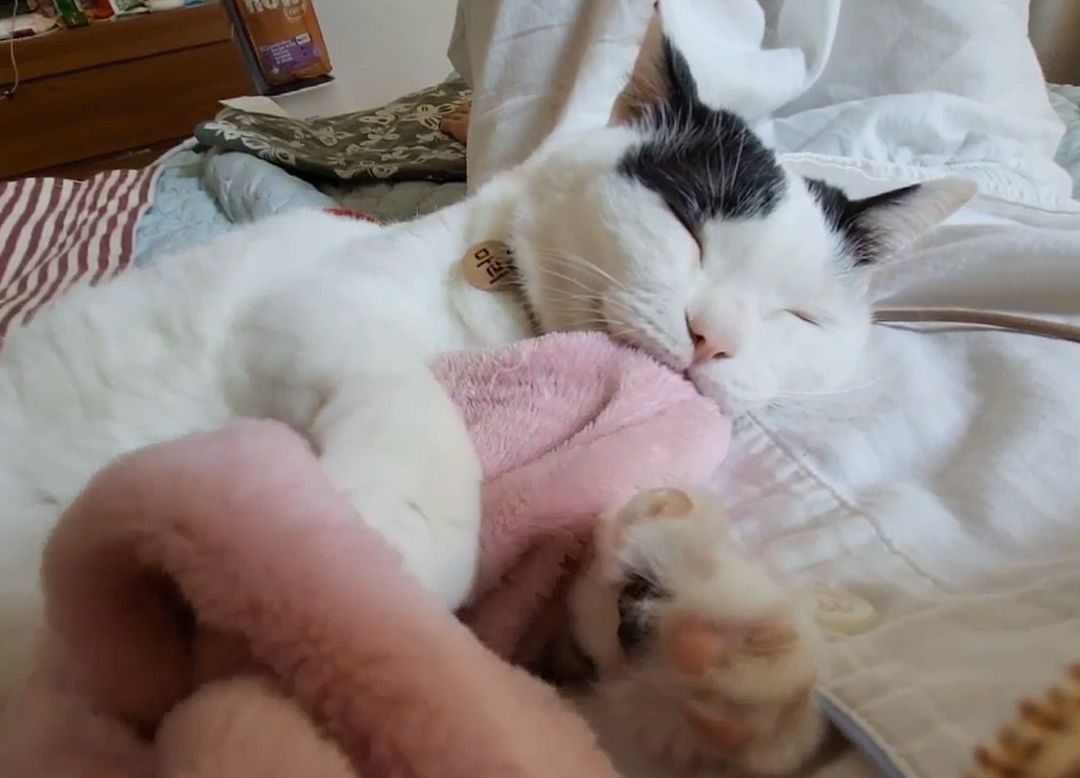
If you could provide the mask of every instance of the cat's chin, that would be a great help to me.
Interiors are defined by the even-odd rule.
[[[621,345],[640,350],[659,363],[680,374],[694,386],[698,393],[714,402],[725,415],[734,416],[768,407],[773,398],[747,398],[736,395],[714,380],[695,369],[686,356],[679,356],[673,351],[632,330],[620,327],[605,319],[603,324],[594,328],[606,334]]]
[[[714,381],[692,370],[688,370],[683,373],[701,395],[714,402],[725,416],[734,417],[767,406],[769,402],[754,402],[736,396]]]

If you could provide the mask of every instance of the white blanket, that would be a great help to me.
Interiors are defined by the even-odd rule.
[[[1021,697],[1039,690],[1080,654],[1080,345],[1020,335],[939,328],[920,331],[878,328],[867,384],[845,395],[808,401],[805,408],[744,418],[737,426],[732,457],[718,478],[745,540],[803,585],[822,581],[860,594],[879,608],[883,622],[863,635],[837,641],[823,694],[829,711],[859,748],[826,767],[820,775],[835,778],[872,774],[871,764],[892,774],[933,778],[963,774],[977,742],[993,734]],[[743,62],[734,85],[713,79],[721,100],[749,89],[763,132],[803,170],[846,186],[855,194],[958,170],[978,179],[984,195],[879,278],[879,292],[890,302],[999,307],[1048,315],[1080,316],[1080,220],[1065,177],[1050,162],[1060,127],[1042,104],[1045,89],[1029,89],[1035,56],[1022,46],[1025,0],[962,4],[951,0],[894,0],[908,16],[884,12],[885,0],[840,4],[838,0],[708,0],[741,20],[718,37],[717,62]],[[549,132],[565,125],[606,121],[612,100],[633,61],[651,2],[554,0],[538,4],[463,0],[451,59],[476,87],[469,156],[475,182],[523,157]],[[859,56],[872,58],[877,69],[851,65]],[[920,44],[915,33],[942,33]],[[627,775],[651,775],[643,764]]]
[[[1054,209],[1067,207],[1072,182],[1051,160],[1065,129],[1050,105],[1034,51],[1027,37],[1028,0],[990,0],[978,3],[949,0],[715,0],[663,0],[668,25],[697,78],[704,101],[733,108],[753,119],[766,139],[804,165],[837,162],[856,166],[873,178],[894,181],[922,180],[960,169],[977,179],[984,194]],[[452,62],[474,88],[470,149],[470,182],[476,186],[497,170],[518,163],[553,130],[603,123],[635,60],[653,5],[647,0],[551,0],[517,4],[504,0],[461,0],[449,53]]]

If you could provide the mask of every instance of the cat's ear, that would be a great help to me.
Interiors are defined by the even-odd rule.
[[[610,123],[615,125],[635,122],[645,113],[662,104],[673,106],[681,105],[688,106],[697,101],[698,91],[696,82],[685,59],[670,39],[661,4],[657,1],[628,83],[618,97],[612,110]]]
[[[977,188],[974,182],[965,178],[952,176],[905,187],[862,199],[848,199],[840,190],[818,181],[808,181],[812,193],[818,200],[829,223],[842,235],[849,253],[857,266],[880,264],[902,255],[917,238],[939,224],[966,204],[976,195]]]

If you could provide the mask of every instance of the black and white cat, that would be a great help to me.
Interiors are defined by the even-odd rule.
[[[736,115],[704,105],[678,49],[664,39],[636,96],[608,127],[553,137],[523,164],[498,176],[461,204],[412,222],[380,227],[318,212],[293,212],[233,232],[95,288],[76,289],[24,329],[12,333],[0,356],[0,691],[24,665],[42,608],[35,575],[40,551],[59,514],[98,468],[125,451],[246,416],[274,417],[303,432],[313,442],[330,477],[397,549],[413,574],[452,608],[468,595],[477,556],[480,468],[458,412],[426,367],[439,353],[504,346],[543,331],[599,329],[681,371],[731,412],[841,387],[853,376],[871,330],[866,274],[885,254],[950,214],[971,196],[970,184],[954,180],[931,182],[860,202],[789,172]],[[520,294],[492,294],[469,285],[459,261],[473,245],[491,239],[513,246]],[[777,683],[766,668],[739,681],[750,696]],[[753,616],[758,600],[741,598],[754,588],[722,588],[740,612]],[[785,768],[805,754],[797,748],[782,759],[758,758],[752,766]],[[674,537],[662,532],[641,537],[661,557]],[[766,631],[749,642],[784,644],[790,633]],[[613,632],[581,643],[610,649]],[[618,632],[619,608],[604,622]],[[728,566],[727,582],[745,568]],[[632,578],[633,568],[606,567]]]

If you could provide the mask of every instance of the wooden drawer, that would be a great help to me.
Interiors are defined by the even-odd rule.
[[[16,50],[22,82],[14,99],[0,101],[0,177],[12,177],[45,170],[63,172],[66,165],[84,172],[111,166],[131,166],[143,148],[159,149],[190,135],[194,125],[215,115],[221,99],[251,93],[252,84],[223,8],[215,4],[103,23],[82,29],[65,30],[20,43]],[[11,81],[10,65],[0,63],[0,84]]]

